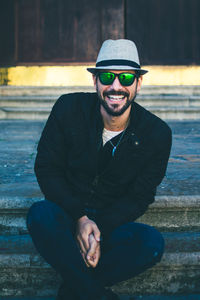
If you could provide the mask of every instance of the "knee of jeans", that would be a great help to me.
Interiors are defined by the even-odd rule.
[[[164,252],[165,242],[163,237],[158,231],[156,235],[156,236],[152,241],[148,243],[149,251],[151,253],[150,258],[153,264],[156,263],[160,262],[160,261],[162,257]]]
[[[72,219],[68,214],[63,211],[63,209],[53,202],[47,200],[43,200],[35,203],[31,206],[28,212],[26,221],[27,227],[30,233],[34,231],[34,230],[38,231],[39,230],[44,231],[49,233],[54,230],[55,226],[58,224],[67,228],[72,226]]]
[[[45,201],[40,201],[33,204],[32,205],[29,209],[26,220],[27,227],[30,231],[32,227],[39,224],[43,219],[44,216],[42,215],[44,214],[43,203]]]
[[[30,208],[28,212],[26,221],[27,227],[30,232],[36,230],[41,230],[47,228],[45,229],[51,230],[51,227],[52,221],[54,218],[55,211],[54,213],[55,208],[53,206],[50,201],[42,200],[44,201],[35,202]]]

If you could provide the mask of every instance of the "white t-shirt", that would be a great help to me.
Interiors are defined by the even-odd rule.
[[[104,128],[102,137],[103,139],[103,146],[110,140],[115,136],[119,135],[123,130],[119,131],[111,131]]]

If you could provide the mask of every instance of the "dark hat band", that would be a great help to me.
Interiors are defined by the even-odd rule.
[[[96,67],[99,67],[117,65],[119,66],[124,65],[140,69],[140,65],[133,61],[125,60],[120,60],[116,59],[118,60],[105,60],[101,61],[96,64]]]

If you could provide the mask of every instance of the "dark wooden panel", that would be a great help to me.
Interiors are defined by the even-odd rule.
[[[200,10],[200,0],[169,0],[165,1],[161,0],[142,0],[138,1],[134,0],[127,0],[126,13],[126,37],[135,41],[138,47],[142,64],[173,64],[177,65],[192,64],[200,64],[200,56],[199,52],[200,46],[200,21],[198,17],[198,13]]]
[[[125,34],[125,30],[124,26],[125,22],[124,17],[124,11],[125,1],[123,0],[114,0],[110,1],[106,0],[102,0],[101,2],[102,6],[102,18],[101,22],[102,30],[102,40],[111,39],[117,39],[124,38]]]
[[[1,66],[5,66],[6,64],[13,63],[14,61],[14,44],[15,46],[14,37],[14,0],[8,0],[6,1],[1,1],[0,4],[0,64]]]
[[[109,38],[120,38],[124,36],[124,0],[101,0],[72,0],[18,0],[18,13],[17,17],[18,29],[15,34],[18,35],[18,45],[17,58],[18,62],[91,62],[96,60],[97,53],[103,40]]]
[[[76,6],[74,16],[74,45],[73,49],[75,53],[75,59],[81,61],[93,61],[96,57],[96,53],[100,43],[101,43],[101,30],[100,26],[101,18],[100,20],[101,14],[101,10],[100,1],[80,0],[76,0]]]
[[[17,16],[16,14],[17,22],[16,34],[17,36],[17,53],[16,57],[17,61],[21,62],[32,61],[38,61],[41,56],[41,42],[40,33],[41,35],[40,26],[41,21],[40,16],[40,0],[16,0],[17,8]]]
[[[96,57],[96,53],[101,41],[101,8],[100,1],[80,0],[28,0],[19,0],[18,27],[18,33],[19,37],[18,42],[18,62],[32,62],[36,61],[43,62],[66,62],[89,61],[93,61]]]

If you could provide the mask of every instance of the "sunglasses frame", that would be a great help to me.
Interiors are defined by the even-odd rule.
[[[135,79],[138,79],[139,77],[140,76],[136,73],[132,73],[124,72],[117,74],[113,72],[105,72],[101,71],[103,72],[99,72],[95,75],[98,76],[99,79],[102,85],[112,85],[116,78],[117,77],[119,81],[122,86],[130,86],[134,83]],[[121,84],[120,78],[119,76],[123,74],[129,74],[134,75],[133,80],[131,84],[125,85],[122,83]],[[99,75],[103,73],[109,73],[114,75],[113,81],[109,84],[106,84],[102,82],[100,77]]]

